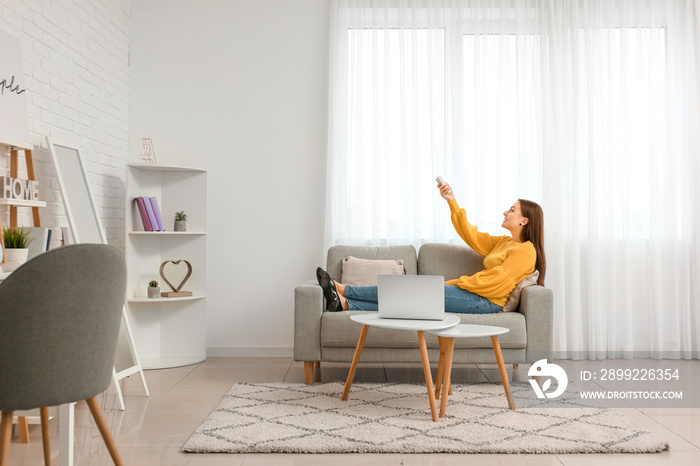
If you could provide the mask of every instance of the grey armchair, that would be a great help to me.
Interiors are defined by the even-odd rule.
[[[48,435],[48,407],[85,400],[95,420],[115,464],[122,465],[121,460],[96,396],[107,389],[111,381],[126,286],[126,271],[124,259],[120,251],[110,246],[99,244],[79,244],[55,249],[30,260],[6,279],[0,286],[0,409],[2,416],[0,427],[0,466],[7,465],[12,429],[13,411],[38,408],[42,408],[42,432],[46,465],[50,464],[51,457]]]

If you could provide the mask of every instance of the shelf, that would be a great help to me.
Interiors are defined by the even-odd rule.
[[[196,294],[192,296],[181,297],[163,298],[165,297],[158,298],[136,297],[127,299],[127,303],[146,303],[151,304],[158,303],[184,301],[189,301],[203,299],[207,296],[200,294]]]
[[[197,236],[206,235],[206,231],[184,231],[186,232],[178,231],[169,231],[132,231],[128,232],[129,235],[142,236]]]
[[[128,163],[126,173],[125,257],[127,265],[127,279],[126,308],[132,320],[135,340],[144,369],[176,367],[199,363],[206,359],[207,267],[207,173],[205,169],[168,165]],[[183,289],[194,292],[193,296],[147,298],[146,285],[155,277],[157,281],[158,268],[166,263],[183,257],[191,264],[193,271]],[[145,195],[156,197],[165,223],[166,231],[144,231],[138,209],[134,205],[133,198]],[[177,211],[189,212],[193,217],[187,225],[189,231],[174,231],[172,220]],[[171,287],[161,285],[161,292],[168,292]],[[182,267],[176,275],[182,276]]]
[[[5,146],[7,147],[27,150],[33,150],[33,146],[29,143],[25,143],[4,138],[0,138],[0,146]]]
[[[143,369],[147,370],[152,369],[161,369],[172,368],[196,364],[206,360],[206,356],[203,357],[173,358],[162,357],[164,358],[142,358],[141,362]]]
[[[196,168],[187,167],[153,164],[145,164],[131,163],[126,166],[132,168],[146,171],[169,172],[188,172],[205,173],[207,170]]]
[[[0,200],[0,205],[20,206],[27,207],[46,207],[46,202],[42,201],[32,201],[26,200],[10,199],[4,198]]]

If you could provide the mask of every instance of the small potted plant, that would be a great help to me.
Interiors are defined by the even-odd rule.
[[[28,246],[33,240],[30,231],[20,227],[3,228],[3,237],[5,249],[5,254],[6,262],[3,268],[4,273],[13,271],[26,262],[28,257]]]
[[[160,296],[160,288],[158,283],[156,280],[152,280],[149,282],[148,291],[148,298],[159,298]]]
[[[175,213],[174,222],[174,231],[186,231],[187,213],[186,215],[184,211],[180,211]]]

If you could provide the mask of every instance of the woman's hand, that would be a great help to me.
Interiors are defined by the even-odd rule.
[[[444,183],[440,185],[438,185],[439,191],[440,189],[440,194],[448,203],[455,199],[455,197],[450,185],[448,183]]]

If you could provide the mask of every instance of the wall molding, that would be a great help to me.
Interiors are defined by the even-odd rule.
[[[293,347],[207,347],[206,351],[207,357],[293,357]]]

